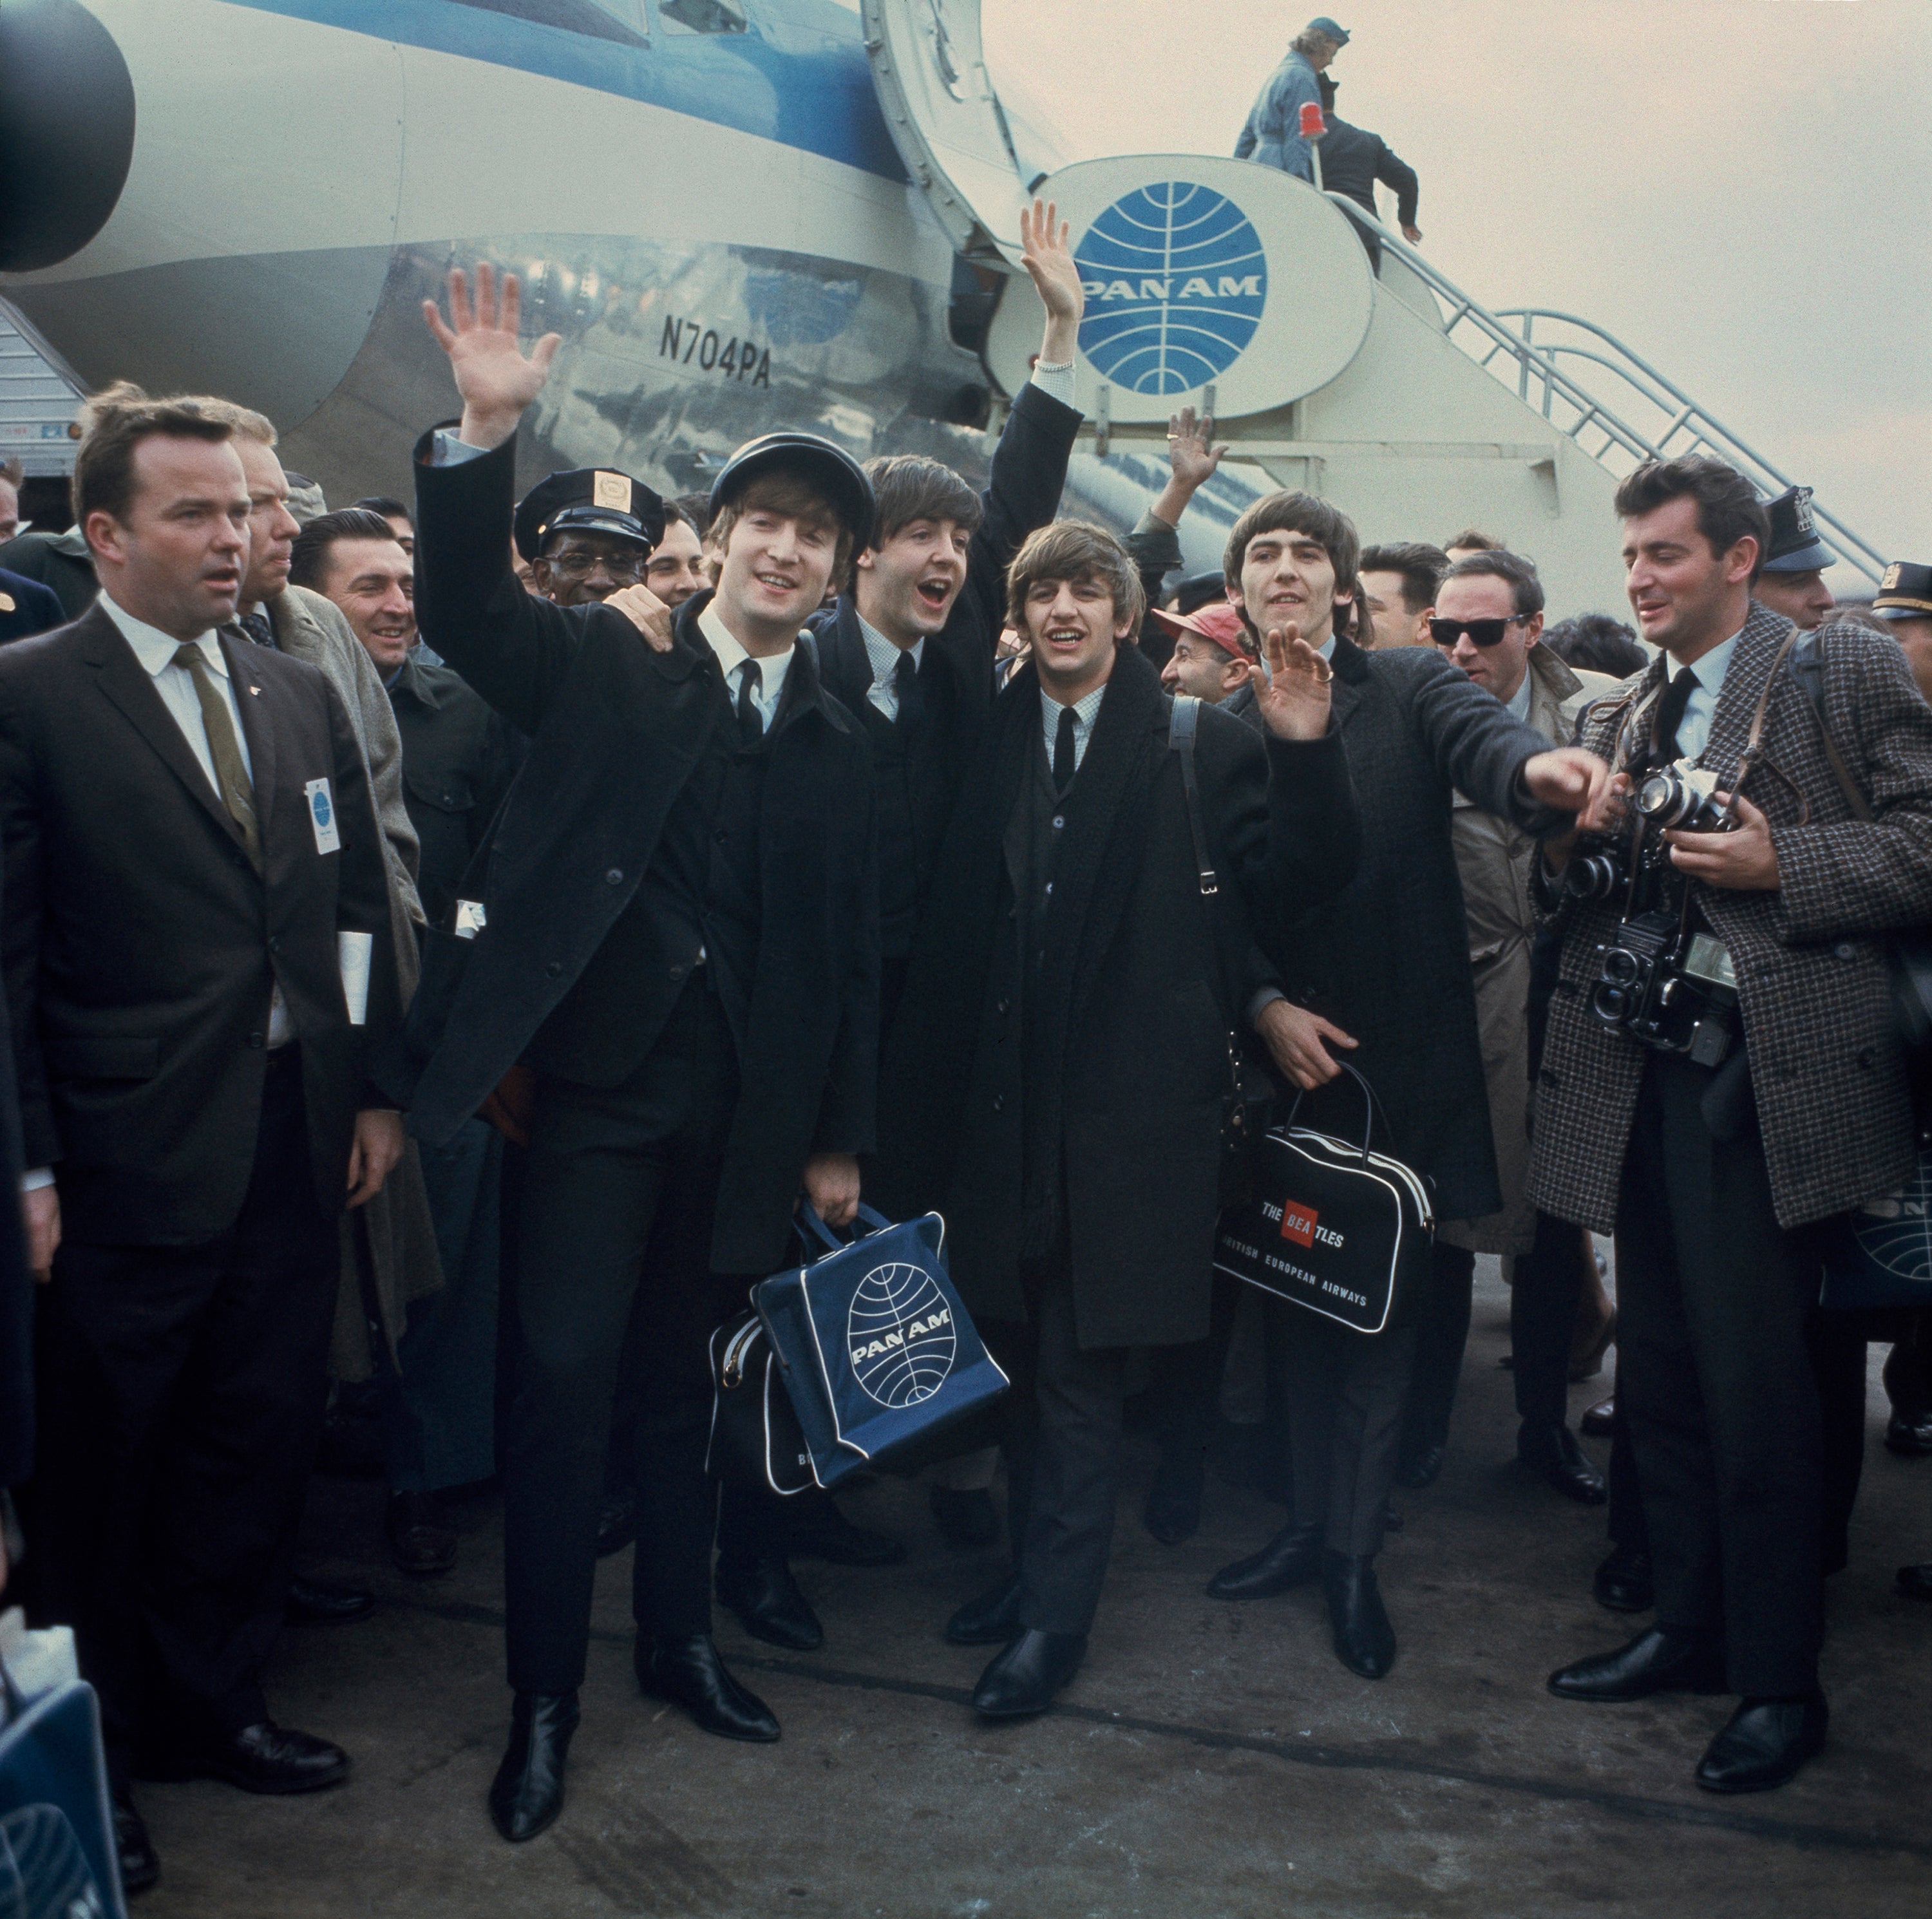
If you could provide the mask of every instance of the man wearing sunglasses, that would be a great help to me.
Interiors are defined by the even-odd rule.
[[[1531,1012],[1536,932],[1529,886],[1536,841],[1509,820],[1456,792],[1450,832],[1468,919],[1468,943],[1502,1207],[1488,1216],[1445,1222],[1437,1235],[1434,1283],[1425,1306],[1406,1415],[1398,1483],[1426,1486],[1440,1473],[1468,1330],[1474,1254],[1479,1252],[1515,1255],[1511,1317],[1520,1457],[1562,1495],[1586,1505],[1604,1503],[1605,1483],[1566,1423],[1568,1363],[1587,1247],[1575,1227],[1539,1218],[1523,1197],[1528,1163],[1529,1096],[1542,1018]],[[1577,673],[1540,642],[1544,622],[1544,592],[1533,563],[1502,549],[1472,553],[1447,568],[1425,625],[1441,655],[1554,745],[1569,743],[1583,707],[1618,683],[1608,676]]]

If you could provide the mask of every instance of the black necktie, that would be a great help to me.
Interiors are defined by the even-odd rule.
[[[910,730],[916,724],[922,712],[922,691],[920,683],[918,664],[910,650],[902,652],[894,668],[892,679],[898,724]]]
[[[238,615],[238,624],[251,641],[272,650],[276,649],[271,621],[265,613],[258,611]]]
[[[736,706],[736,714],[742,743],[754,746],[762,739],[764,730],[763,716],[754,698],[754,688],[759,685],[760,670],[757,661],[748,658],[741,664],[740,688]]]
[[[1659,701],[1655,712],[1653,737],[1656,756],[1660,763],[1670,763],[1679,757],[1677,735],[1690,697],[1699,682],[1693,668],[1687,666],[1678,670]]]
[[[1064,794],[1072,784],[1077,769],[1076,733],[1078,716],[1072,706],[1060,706],[1052,759],[1052,775],[1056,790]]]

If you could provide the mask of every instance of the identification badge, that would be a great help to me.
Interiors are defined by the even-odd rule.
[[[325,778],[308,782],[304,787],[319,854],[328,854],[339,851],[340,841],[328,779]]]

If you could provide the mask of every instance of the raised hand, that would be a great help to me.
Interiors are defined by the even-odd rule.
[[[1301,637],[1298,625],[1291,622],[1284,627],[1269,630],[1262,649],[1269,670],[1268,679],[1255,680],[1256,706],[1270,733],[1281,739],[1306,741],[1322,738],[1328,729],[1330,710],[1332,671],[1328,661]]]
[[[1215,473],[1229,447],[1213,445],[1214,422],[1211,416],[1198,420],[1195,409],[1189,405],[1171,416],[1167,438],[1168,457],[1174,481],[1191,494]]]
[[[1084,300],[1081,273],[1068,245],[1070,226],[1058,219],[1055,204],[1035,199],[1030,208],[1022,208],[1020,220],[1023,262],[1046,310],[1047,320],[1040,357],[1051,364],[1063,364],[1072,361]]]
[[[472,308],[467,277],[460,268],[448,274],[449,322],[446,323],[434,300],[422,303],[425,323],[448,357],[464,409],[460,436],[466,444],[491,448],[514,436],[522,412],[542,388],[562,337],[553,332],[542,337],[526,355],[518,345],[521,288],[514,274],[505,274],[499,293],[494,268],[485,262],[476,269],[476,301]]]

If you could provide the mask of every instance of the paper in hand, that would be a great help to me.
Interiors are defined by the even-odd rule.
[[[338,962],[350,1024],[358,1026],[365,1024],[373,952],[373,934],[364,931],[338,931]]]

